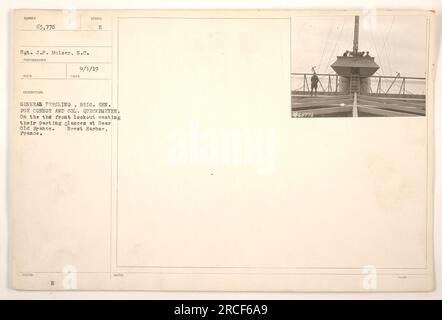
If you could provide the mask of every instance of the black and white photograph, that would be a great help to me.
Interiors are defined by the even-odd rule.
[[[367,14],[363,16],[352,16],[296,17],[292,19],[291,59],[291,118],[338,117],[417,117],[426,115],[426,65],[428,35],[427,18],[420,16],[403,16],[399,15],[381,16]]]

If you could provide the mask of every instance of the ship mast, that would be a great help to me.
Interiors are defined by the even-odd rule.
[[[358,47],[359,33],[359,16],[355,16],[354,25],[354,32],[353,49],[353,53],[355,57],[358,51]]]

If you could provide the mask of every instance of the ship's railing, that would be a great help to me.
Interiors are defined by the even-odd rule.
[[[325,74],[317,73],[318,79],[319,79],[317,91],[320,93],[338,93],[339,84],[338,82],[340,77],[336,74]],[[311,88],[311,77],[314,73],[291,73],[291,83],[292,91],[301,92],[310,92]]]
[[[426,90],[426,79],[423,77],[403,77],[399,75],[393,76],[371,76],[371,93],[380,94],[392,94],[409,95],[407,94],[416,95],[424,95]]]
[[[410,95],[425,95],[426,87],[426,82],[424,77],[403,77],[399,75],[393,76],[384,76],[378,75],[369,77],[370,79],[369,94],[384,95],[401,95],[405,96]],[[317,73],[319,81],[317,90],[318,94],[348,94],[351,92],[341,92],[339,86],[339,76],[336,74]],[[314,73],[291,73],[291,85],[292,91],[296,94],[303,94],[311,92],[311,77]]]

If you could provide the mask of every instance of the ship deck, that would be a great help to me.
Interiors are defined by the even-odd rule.
[[[374,93],[364,94],[348,94],[337,92],[319,92],[313,96],[307,91],[292,91],[292,113],[293,117],[337,117],[341,116],[354,117],[387,116],[425,116],[426,112],[425,107],[425,95],[401,94],[378,94]]]

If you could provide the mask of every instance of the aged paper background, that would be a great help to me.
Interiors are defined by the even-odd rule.
[[[42,289],[68,261],[83,273],[82,289],[164,289],[279,290],[361,290],[361,268],[371,264],[384,271],[381,290],[427,290],[431,288],[432,254],[427,212],[428,203],[427,156],[427,120],[433,116],[430,103],[427,118],[357,119],[290,119],[288,113],[289,98],[290,42],[287,13],[277,12],[278,19],[269,19],[262,13],[263,21],[215,21],[203,19],[184,23],[177,20],[162,22],[128,18],[119,20],[119,62],[117,100],[124,117],[111,137],[118,135],[118,165],[114,164],[115,140],[104,136],[58,136],[38,143],[20,143],[18,159],[11,165],[30,180],[13,179],[14,187],[26,201],[12,200],[14,212],[26,212],[26,217],[13,216],[21,222],[13,251],[31,253],[16,256],[16,264],[31,273],[44,272],[28,288]],[[173,129],[193,130],[195,123],[203,128],[264,128],[275,134],[275,161],[270,174],[256,175],[256,167],[230,168],[191,165],[173,166],[165,160],[165,142]],[[166,277],[156,273],[130,275],[128,268],[148,266],[233,268],[235,272],[220,274],[172,272]],[[158,48],[169,36],[171,46],[179,45],[184,61],[176,61]],[[203,46],[222,56],[214,64],[198,45],[198,41],[209,38]],[[109,187],[109,172],[118,174],[118,191]],[[226,42],[234,49],[239,39],[246,39],[238,51],[232,50],[222,57]],[[156,69],[142,70],[144,58],[155,62]],[[312,269],[338,269],[341,274],[308,271]],[[97,94],[96,89],[80,85],[83,94]],[[214,76],[221,87],[209,86],[205,80]],[[75,94],[71,88],[60,87],[57,94]],[[170,202],[169,193],[180,194],[187,196]],[[109,199],[113,196],[119,197],[118,212]],[[425,269],[425,274],[411,274],[405,269]],[[125,274],[125,279],[110,280],[108,275]],[[395,268],[408,275],[406,282],[395,273]],[[237,271],[251,266],[266,272]],[[186,101],[182,96],[190,90],[196,92]],[[60,170],[58,163],[67,163],[69,171]],[[138,41],[150,34],[149,45]],[[183,218],[180,208],[191,203]],[[182,106],[172,113],[166,106]],[[42,242],[48,255],[39,254]],[[22,162],[32,153],[32,164]],[[139,285],[139,277],[146,277],[145,283]],[[32,184],[49,187],[35,189]],[[147,188],[153,196],[144,196]],[[225,69],[223,62],[235,69]],[[145,87],[152,89],[147,97]],[[50,199],[56,193],[58,202]],[[155,116],[149,117],[153,107]],[[386,250],[372,250],[379,246]]]

